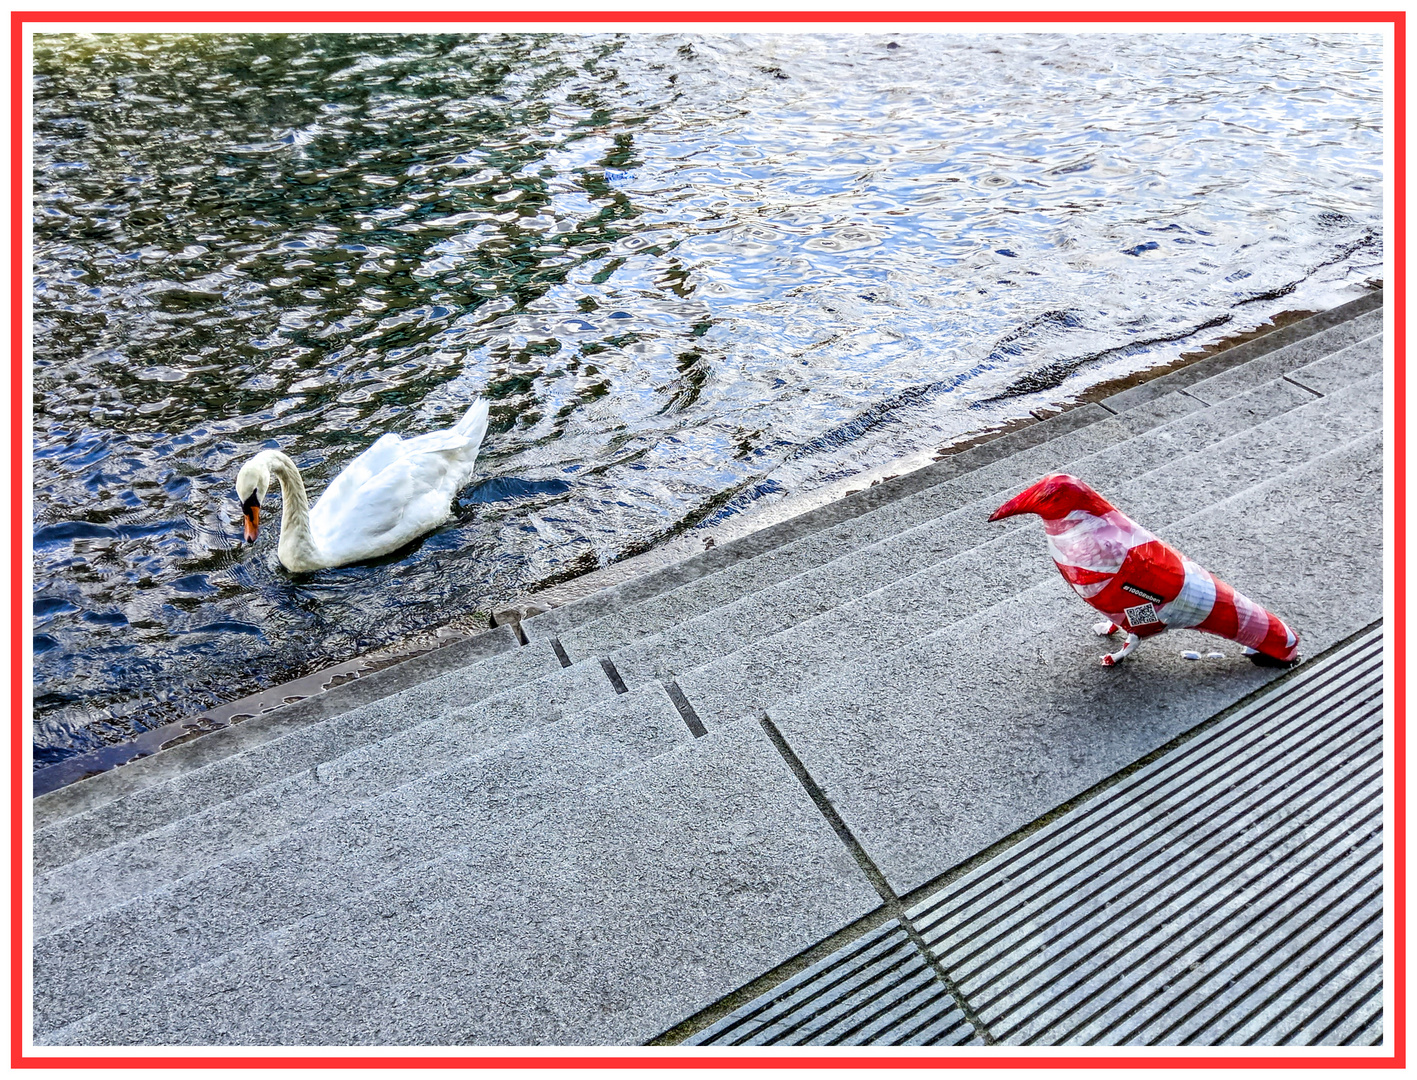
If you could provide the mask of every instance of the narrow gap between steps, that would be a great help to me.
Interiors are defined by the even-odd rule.
[[[1287,374],[1280,377],[1285,381],[1320,398],[1325,397],[1321,392],[1303,383]]]
[[[607,658],[601,658],[600,663],[616,694],[625,694],[629,692],[627,686],[611,661]]]
[[[563,668],[572,666],[572,662],[558,638],[551,638],[550,643],[554,653]]]
[[[675,680],[669,680],[662,683],[672,702],[695,738],[701,738],[707,735],[707,729]]]
[[[882,899],[886,910],[897,920],[981,1039],[988,1045],[997,1045],[996,1041],[984,1022],[974,1010],[960,988],[940,962],[906,914],[906,906],[893,890],[886,878],[854,835],[769,716],[765,713],[760,720],[762,728],[790,769],[851,854]]]
[[[510,624],[514,634],[520,646],[528,646],[530,643],[519,622],[514,622]]]

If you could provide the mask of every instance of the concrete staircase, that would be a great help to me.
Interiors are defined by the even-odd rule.
[[[526,621],[100,775],[35,800],[33,1028],[37,1045],[214,1044],[310,1045],[625,1044],[648,1042],[828,939],[880,921],[954,868],[1274,679],[1229,644],[1184,631],[1149,640],[1119,669],[1101,669],[1087,609],[1056,575],[1034,519],[988,524],[988,512],[1047,471],[1073,471],[1132,516],[1298,628],[1311,656],[1382,617],[1383,397],[1381,296],[1371,296],[1093,404],[1073,409],[819,509]],[[965,1042],[978,1034],[950,1000],[933,1030]],[[1227,659],[1186,662],[1178,653],[1201,642]]]

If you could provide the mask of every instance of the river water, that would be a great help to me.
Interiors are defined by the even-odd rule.
[[[728,515],[978,431],[1295,310],[1328,308],[1382,275],[1382,55],[1376,35],[678,35],[55,35],[36,38],[34,92],[34,759],[43,766],[590,569]],[[280,447],[298,462],[314,494],[381,432],[415,434],[448,424],[479,394],[490,398],[492,421],[476,476],[443,529],[379,562],[293,577],[274,562],[276,527],[242,548],[234,474],[261,447]]]

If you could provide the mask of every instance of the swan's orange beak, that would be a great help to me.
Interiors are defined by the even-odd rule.
[[[260,506],[254,494],[243,505],[244,539],[246,543],[253,543],[258,535],[260,515]]]

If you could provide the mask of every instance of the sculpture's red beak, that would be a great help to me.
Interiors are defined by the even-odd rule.
[[[1027,513],[1036,513],[1035,504],[1037,485],[1034,485],[1005,503],[993,512],[988,520],[992,522],[1016,515]]]
[[[253,499],[243,506],[244,539],[246,543],[253,543],[258,535],[260,515],[260,505]]]

